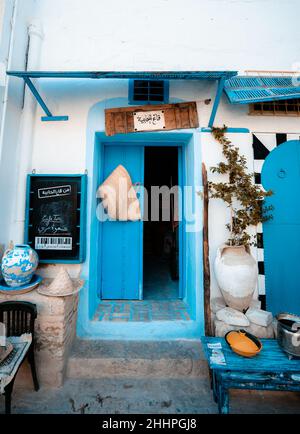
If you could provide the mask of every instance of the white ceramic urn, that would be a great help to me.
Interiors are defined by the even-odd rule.
[[[253,297],[257,281],[257,265],[255,260],[249,252],[247,251],[245,246],[234,246],[222,245],[218,250],[214,265],[216,279],[226,303],[230,307],[242,311],[248,308]]]

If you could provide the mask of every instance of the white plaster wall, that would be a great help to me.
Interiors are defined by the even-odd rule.
[[[6,68],[8,60],[10,40],[11,36],[11,22],[13,14],[14,6],[14,0],[0,0],[0,131],[1,131],[2,120],[3,114],[5,95],[5,86],[7,81],[6,76]],[[1,136],[0,132],[0,155],[1,155],[2,145]]]
[[[0,43],[1,45],[3,40],[6,36],[4,32],[3,34],[3,27],[5,23],[5,8],[10,8],[12,3],[12,1],[7,1],[8,6],[5,6],[5,0],[0,0]],[[3,47],[0,47],[0,51],[1,49]]]
[[[6,108],[5,119],[2,118],[3,136],[0,146],[0,244],[8,244],[10,240],[10,229],[14,210],[12,209],[14,189],[16,184],[17,168],[17,151],[19,127],[22,109],[23,97],[23,84],[21,80],[12,77],[7,79],[5,85],[8,86],[7,104]],[[35,0],[18,0],[16,18],[14,29],[13,45],[10,68],[24,70],[25,64],[25,56],[27,45],[27,27],[31,19],[34,15]],[[11,22],[13,2],[9,0],[5,2],[6,8],[4,18],[3,27],[6,33],[2,39],[2,43],[0,51],[1,60],[5,63],[5,70],[7,68],[9,43],[11,28]]]
[[[299,55],[300,37],[298,30],[298,20],[300,9],[300,0],[184,0],[153,0],[149,2],[134,0],[40,0],[38,2],[39,14],[44,22],[46,36],[41,68],[45,70],[135,70],[176,69],[180,70],[235,69],[290,69],[294,63],[300,61]]]
[[[35,124],[34,150],[32,160],[32,168],[39,173],[82,173],[86,167],[85,163],[86,159],[85,148],[87,115],[91,106],[100,101],[104,101],[113,98],[128,98],[128,80],[41,80],[40,91],[45,98],[49,107],[55,115],[69,115],[69,122],[41,122],[42,110],[38,107]],[[248,106],[234,106],[229,104],[224,94],[216,118],[215,125],[220,126],[224,124],[229,127],[248,128],[250,131],[296,133],[300,131],[300,118],[292,117],[252,116],[248,116]],[[214,98],[216,87],[215,82],[204,81],[200,82],[184,81],[170,81],[170,101],[184,100],[189,101],[197,101],[199,117],[201,127],[207,127],[212,108],[213,100],[209,106],[204,103],[205,98]],[[99,131],[104,130],[104,116],[99,121]],[[249,144],[249,152],[253,153],[251,144]],[[253,168],[252,161],[249,167]]]
[[[0,3],[0,25],[2,26],[3,21],[4,7],[5,0],[1,0]]]
[[[65,122],[41,122],[40,118],[43,113],[38,108],[35,130],[34,150],[33,154],[32,167],[40,173],[52,172],[63,173],[79,173],[85,170],[86,166],[86,156],[85,152],[87,119],[89,109],[96,103],[102,100],[106,100],[112,98],[128,97],[128,86],[127,81],[115,80],[107,82],[106,80],[62,80],[48,81],[44,80],[40,88],[40,92],[46,96],[48,106],[55,115],[63,114],[69,116],[69,121]],[[104,112],[103,117],[99,119],[99,131],[104,131]]]

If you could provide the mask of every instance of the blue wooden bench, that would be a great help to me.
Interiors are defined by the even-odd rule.
[[[263,347],[259,354],[253,358],[247,358],[239,356],[232,351],[226,342],[224,338],[212,337],[203,337],[202,340],[203,347],[209,366],[212,371],[212,385],[214,400],[218,405],[219,413],[224,414],[229,413],[229,389],[239,389],[291,391],[300,392],[300,359],[295,359],[289,360],[287,354],[281,350],[276,340],[270,339],[261,339]]]

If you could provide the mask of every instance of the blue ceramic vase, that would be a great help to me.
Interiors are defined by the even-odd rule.
[[[28,284],[31,280],[37,268],[39,260],[37,253],[28,245],[24,244],[18,244],[12,249],[6,250],[3,256],[2,260],[1,269],[3,277],[7,285],[11,287],[17,287]]]

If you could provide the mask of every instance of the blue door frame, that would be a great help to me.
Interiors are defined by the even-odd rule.
[[[196,339],[204,333],[203,297],[202,220],[203,211],[198,192],[202,188],[201,165],[201,132],[197,130],[182,130],[174,132],[136,133],[107,137],[104,132],[104,109],[108,107],[119,107],[127,104],[127,99],[116,98],[111,100],[106,100],[96,103],[89,111],[86,134],[86,165],[88,176],[87,215],[87,256],[81,274],[86,283],[79,295],[77,330],[77,336],[86,339],[130,339],[135,340],[138,336],[143,340]],[[195,211],[193,219],[185,220],[184,224],[183,245],[182,251],[186,253],[182,257],[183,269],[182,275],[184,296],[183,300],[189,307],[191,321],[178,320],[147,322],[125,322],[95,321],[95,314],[100,301],[97,291],[100,285],[99,254],[98,242],[101,230],[101,226],[97,217],[97,205],[96,194],[100,181],[103,177],[103,162],[101,157],[104,144],[129,142],[137,145],[142,142],[154,146],[162,142],[167,146],[180,145],[182,153],[183,182],[191,187],[193,191],[193,200],[184,200],[184,208],[193,206]]]
[[[185,144],[181,143],[176,143],[161,139],[160,141],[146,141],[133,142],[127,139],[121,142],[114,140],[102,142],[99,157],[101,161],[101,170],[98,171],[98,184],[100,185],[108,175],[105,165],[105,161],[106,149],[112,146],[117,147],[131,148],[137,146],[145,148],[150,146],[163,147],[170,146],[178,148],[178,183],[183,195],[185,182],[184,155],[182,148]],[[105,222],[99,224],[98,251],[97,256],[99,259],[99,266],[97,273],[101,276],[98,276],[97,294],[100,299],[130,299],[129,297],[115,296],[113,291],[109,298],[103,279],[104,267],[108,266],[109,260],[103,265],[105,252],[104,244],[107,237],[104,240],[105,233],[102,225],[114,225],[111,229],[115,230],[117,225],[121,226],[126,225],[136,225],[140,223],[134,222]],[[184,269],[185,271],[184,263],[185,253],[184,221],[183,217],[179,223],[179,279],[178,298],[184,298]],[[139,262],[137,260],[135,272],[140,280],[138,286],[138,294],[134,290],[131,299],[143,300],[143,224],[140,224],[139,244]],[[182,199],[179,203],[180,209],[180,215],[183,216],[183,205],[184,199],[182,195]],[[114,257],[114,265],[119,269],[120,265],[117,259]],[[144,198],[142,195],[139,199],[141,204],[141,208],[143,212],[143,204]],[[142,179],[144,172],[144,158],[142,158],[143,169],[142,170]],[[129,287],[134,283],[131,278],[129,284],[124,286]],[[143,184],[143,179],[140,180]],[[134,275],[133,278],[138,277]]]

